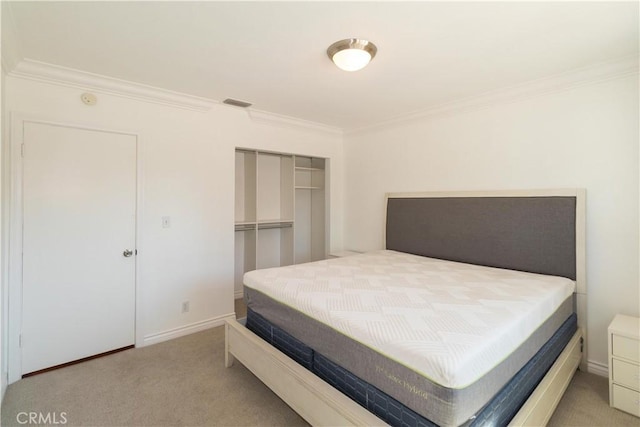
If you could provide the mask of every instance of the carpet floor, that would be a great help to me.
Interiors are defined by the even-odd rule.
[[[266,426],[307,425],[304,421],[244,367],[238,362],[228,369],[224,367],[224,327],[219,327],[151,346],[129,350],[23,379],[9,386],[2,404],[1,426],[21,426],[31,411],[60,421],[64,417],[67,426],[242,426],[262,425]]]
[[[41,417],[36,424],[84,426],[303,426],[307,423],[238,362],[228,369],[224,367],[224,327],[212,329],[151,346],[129,350],[20,380],[9,386],[2,405],[1,426],[22,426],[32,412]],[[640,419],[608,407],[608,379],[578,371],[549,424],[553,426],[640,426]]]

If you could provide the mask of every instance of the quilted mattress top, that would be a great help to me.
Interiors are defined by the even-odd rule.
[[[433,382],[449,388],[463,388],[475,382],[503,360],[533,333],[575,290],[575,282],[569,279],[434,259],[387,250],[290,266],[259,270],[245,273],[244,284],[315,319],[426,377]]]

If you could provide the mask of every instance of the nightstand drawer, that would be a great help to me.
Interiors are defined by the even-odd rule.
[[[628,363],[617,359],[613,359],[612,369],[613,381],[618,384],[631,388],[637,391],[640,391],[640,365]]]
[[[614,384],[612,390],[613,391],[612,406],[624,411],[640,417],[640,393]]]
[[[640,343],[638,340],[620,336],[614,334],[612,337],[612,355],[622,357],[633,361],[640,362]]]

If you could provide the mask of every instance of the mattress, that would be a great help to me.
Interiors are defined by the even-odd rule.
[[[390,425],[396,427],[437,427],[432,421],[412,410],[397,400],[338,365],[274,325],[252,310],[247,309],[246,327],[303,366]],[[490,401],[482,410],[464,425],[470,427],[490,427],[507,425],[519,410],[573,336],[577,328],[577,317],[574,312],[553,336],[519,372]]]
[[[328,358],[440,425],[461,425],[476,414],[542,346],[571,314],[574,282],[568,279],[438,260],[391,251],[378,251],[372,253],[280,268],[254,271],[245,275],[245,293],[248,306],[274,324]]]

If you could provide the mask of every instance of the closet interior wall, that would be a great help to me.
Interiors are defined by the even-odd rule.
[[[322,158],[236,148],[235,165],[235,298],[242,297],[242,280],[244,273],[256,269],[275,267],[326,259],[327,236],[326,217],[326,161]]]

